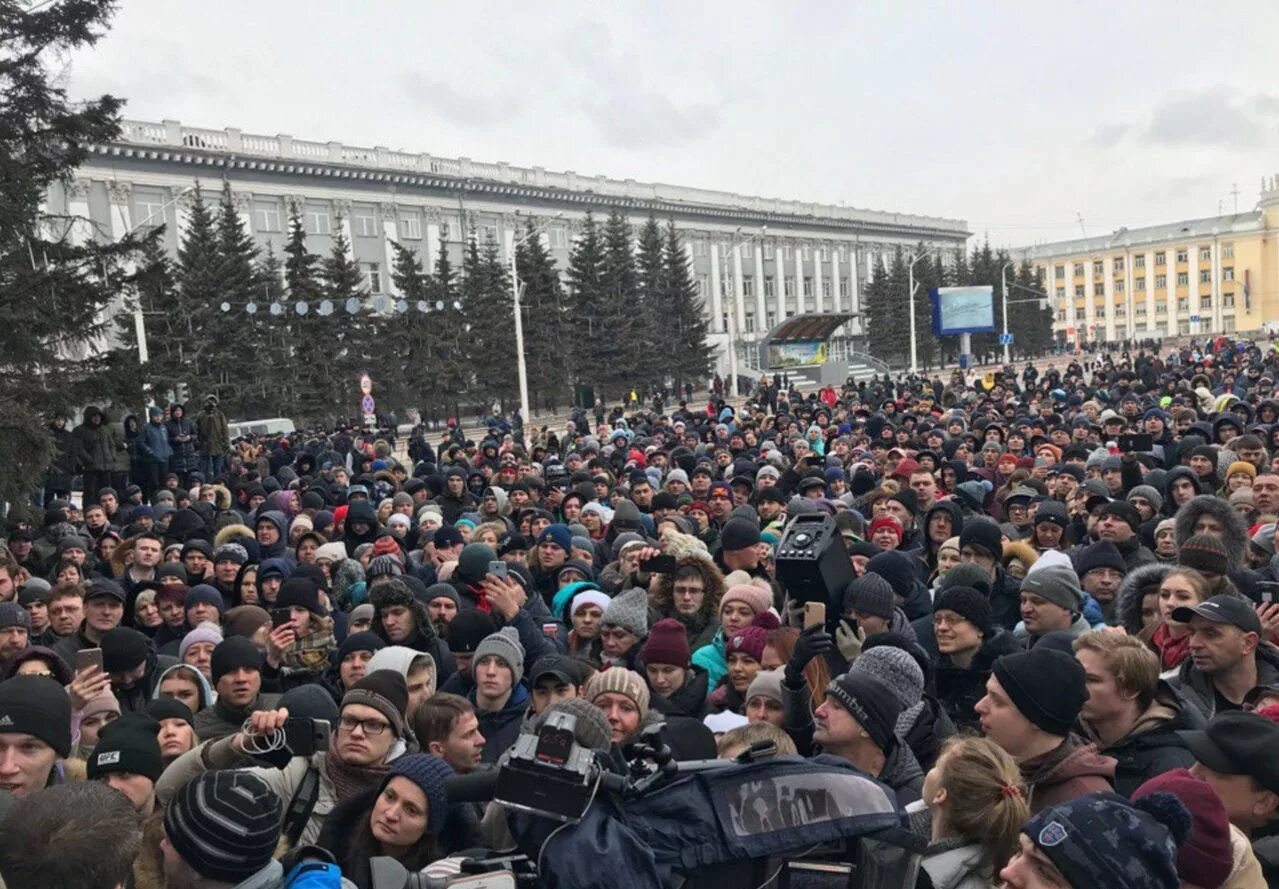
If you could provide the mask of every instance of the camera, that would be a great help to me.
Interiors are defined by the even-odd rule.
[[[468,860],[463,863],[463,873],[453,877],[438,878],[415,872],[410,872],[394,858],[378,856],[370,859],[371,889],[517,889],[517,874],[509,867],[517,859]],[[477,873],[471,868],[482,867],[486,871]],[[527,865],[529,861],[521,856],[517,860]]]
[[[576,717],[568,713],[552,712],[535,734],[522,733],[501,764],[493,800],[508,808],[574,824],[580,820],[590,802],[599,771],[591,752],[580,747],[575,740]]]

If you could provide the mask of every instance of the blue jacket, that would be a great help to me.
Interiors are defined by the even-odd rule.
[[[140,448],[147,459],[156,462],[168,463],[173,453],[166,428],[163,423],[156,423],[148,421],[142,428],[142,434],[139,443]]]

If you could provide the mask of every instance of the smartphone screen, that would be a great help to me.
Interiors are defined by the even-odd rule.
[[[292,613],[290,608],[275,608],[270,612],[274,629],[277,628],[292,622]]]
[[[508,578],[509,574],[508,566],[506,562],[499,560],[495,560],[489,562],[488,573],[504,580]]]
[[[676,561],[674,556],[666,555],[659,555],[640,562],[639,566],[641,570],[648,573],[667,574],[673,574],[676,569]]]

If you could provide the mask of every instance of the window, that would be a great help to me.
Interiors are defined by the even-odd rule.
[[[776,323],[776,314],[770,310],[766,315],[768,328],[771,329]]]
[[[705,294],[709,288],[708,279],[706,275],[700,275],[697,280],[697,292],[699,296]]]
[[[809,261],[811,258],[811,246],[806,244],[802,246],[801,253],[801,258],[805,261]]]
[[[1125,266],[1125,262],[1123,257],[1118,257],[1113,260],[1113,272],[1122,272]]]
[[[1155,277],[1155,289],[1166,289],[1166,274],[1157,274]]]
[[[752,243],[748,242],[744,242],[739,245],[740,257],[745,261],[753,258],[754,247]]]
[[[1177,286],[1183,286],[1188,285],[1189,276],[1187,272],[1177,272]]]
[[[421,222],[419,217],[415,214],[401,217],[401,229],[400,236],[405,239],[420,240],[422,236],[421,231]]]
[[[480,245],[487,244],[490,240],[496,243],[498,236],[498,229],[496,225],[492,224],[485,224],[480,227],[479,231]]]
[[[1176,250],[1176,262],[1180,264],[1188,262],[1188,250],[1184,248]]]
[[[828,248],[825,246],[820,246],[817,250],[817,261],[822,262],[828,261]]]
[[[764,294],[766,298],[773,298],[775,295],[775,278],[769,274],[764,277]]]
[[[269,204],[255,204],[253,214],[253,227],[256,232],[275,232],[281,230],[281,214],[278,206]]]
[[[743,276],[743,297],[753,297],[754,293],[754,280],[753,276]]]
[[[1155,266],[1162,266],[1166,265],[1166,253],[1162,251],[1155,253]]]
[[[1234,307],[1235,304],[1234,293],[1224,293],[1222,297],[1222,303],[1223,307]]]
[[[1139,255],[1134,257],[1134,264],[1133,262],[1134,269],[1145,269],[1145,255]]]
[[[1084,273],[1084,267],[1082,263],[1075,263],[1073,269],[1073,273],[1074,277],[1082,277]]]
[[[366,266],[366,282],[370,293],[382,293],[382,282],[379,264],[375,263],[368,263]]]
[[[1057,265],[1054,269],[1054,275],[1055,279],[1060,280],[1064,279],[1065,275],[1065,269],[1064,265]]]
[[[1100,276],[1104,274],[1104,264],[1102,260],[1098,260],[1093,262],[1093,272],[1094,276]]]
[[[755,319],[753,314],[747,314],[744,319],[744,328],[745,332],[751,333],[755,332]]]
[[[1067,313],[1065,309],[1060,309],[1057,314],[1057,320],[1061,322],[1065,322],[1067,317]]]
[[[1126,306],[1121,304],[1115,306],[1115,313],[1116,317],[1126,317]]]
[[[1212,252],[1210,247],[1201,247],[1199,251],[1199,258],[1201,262],[1210,262],[1212,258]]]
[[[1234,272],[1233,267],[1224,267],[1222,270],[1222,281],[1234,281]]]
[[[822,294],[824,299],[830,299],[832,290],[831,280],[825,277],[822,281]]]
[[[1085,295],[1085,289],[1084,285],[1080,284],[1081,285],[1075,285],[1075,290],[1074,294],[1076,298],[1083,298]]]
[[[1064,287],[1057,287],[1055,290],[1055,294],[1056,298],[1060,301],[1064,300],[1066,292]]]
[[[841,276],[839,283],[839,290],[841,298],[846,298],[849,294],[849,279]]]
[[[721,330],[729,330],[729,321],[727,313],[721,315]]]
[[[446,217],[443,218],[441,225],[441,237],[447,242],[455,242],[460,243],[464,241],[465,229],[459,217]]]
[[[1082,321],[1086,320],[1086,311],[1082,308],[1077,308],[1075,311],[1075,321]]]
[[[1106,314],[1106,309],[1104,305],[1096,305],[1094,313],[1095,317],[1104,318]]]
[[[813,278],[807,276],[803,278],[803,294],[805,298],[811,298],[813,295]]]
[[[377,228],[376,219],[371,215],[363,213],[357,213],[352,216],[351,223],[353,234],[359,237],[375,237],[377,234]]]
[[[773,242],[765,242],[762,246],[762,250],[763,258],[767,260],[773,259],[774,247]]]
[[[1138,277],[1134,278],[1134,290],[1139,291],[1146,291],[1146,279],[1143,275]]]
[[[1200,283],[1207,284],[1211,284],[1211,270],[1207,269],[1202,269],[1199,274],[1199,279]]]
[[[786,299],[793,299],[794,295],[794,280],[788,277],[783,280],[784,288],[783,292]]]
[[[1179,297],[1178,300],[1178,311],[1181,312],[1187,311],[1189,307],[1189,301],[1188,297]]]
[[[1234,243],[1226,243],[1221,246],[1221,254],[1223,259],[1234,259]]]
[[[551,226],[545,232],[546,245],[548,249],[566,249],[568,246],[567,229],[561,226]]]
[[[791,246],[788,244],[782,244],[780,250],[781,258],[788,261],[791,257]]]
[[[1141,302],[1134,305],[1135,315],[1140,316],[1144,316],[1147,312],[1147,308],[1145,302]]]
[[[165,199],[160,195],[146,195],[139,193],[134,196],[136,227],[165,225]]]
[[[1093,290],[1095,296],[1104,296],[1105,292],[1105,286],[1103,282],[1095,282],[1093,286],[1094,286],[1094,292]]]
[[[1203,309],[1212,309],[1212,297],[1208,295],[1201,297],[1200,302],[1200,307]]]
[[[703,257],[709,255],[709,247],[707,241],[698,239],[694,243],[694,252],[695,256]]]
[[[1115,293],[1125,293],[1125,282],[1122,278],[1114,280],[1114,289]]]
[[[331,231],[331,220],[328,210],[314,208],[307,208],[304,217],[304,226],[308,235],[329,235]]]

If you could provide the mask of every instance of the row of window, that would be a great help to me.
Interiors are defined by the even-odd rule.
[[[1186,312],[1191,310],[1189,299],[1184,297],[1177,300],[1177,309],[1181,312]],[[1204,310],[1212,310],[1212,297],[1205,296],[1200,298],[1198,308]],[[1225,294],[1222,298],[1222,308],[1233,308],[1235,304],[1234,294]],[[1135,315],[1142,316],[1147,314],[1147,305],[1143,302],[1134,303],[1133,310]],[[1167,312],[1167,303],[1162,301],[1155,304],[1155,314],[1164,316]],[[1126,305],[1116,304],[1114,308],[1115,317],[1125,317],[1127,310]],[[1082,307],[1075,307],[1074,312],[1076,320],[1084,320],[1087,316],[1086,309]],[[1104,318],[1106,314],[1105,306],[1095,306],[1094,317]],[[1058,320],[1065,320],[1068,310],[1063,308],[1058,310]]]
[[[743,297],[752,299],[755,294],[755,276],[744,275],[742,279]],[[765,298],[773,298],[776,293],[775,277],[767,274],[763,280]],[[814,278],[805,276],[803,280],[803,292],[805,297],[812,297],[814,287]],[[785,296],[789,298],[794,296],[794,279],[786,276],[783,280]],[[839,282],[839,293],[841,298],[849,296],[849,278],[841,278]],[[822,281],[822,294],[824,298],[830,298],[832,294],[832,281],[825,277]],[[721,294],[728,297],[731,293],[731,279],[726,277],[721,279]]]
[[[1179,264],[1188,263],[1189,248],[1180,248],[1175,251],[1175,262]],[[1234,259],[1234,243],[1221,244],[1221,254],[1223,259]],[[1125,257],[1114,257],[1112,261],[1112,273],[1122,273],[1125,268]],[[1101,276],[1105,274],[1105,260],[1093,260],[1093,276]],[[1198,247],[1199,261],[1210,262],[1212,258],[1211,247]],[[1163,266],[1167,264],[1166,251],[1156,251],[1153,258],[1155,266]],[[1133,256],[1133,269],[1145,269],[1146,257],[1143,253]],[[1065,280],[1066,268],[1064,264],[1057,264],[1054,268],[1054,279]],[[1073,264],[1073,276],[1077,278],[1084,276],[1085,266],[1081,261]]]
[[[847,261],[849,254],[849,247],[845,244],[837,245],[833,251],[827,246],[821,245],[815,247],[807,244],[794,246],[787,244],[780,245],[780,250],[771,242],[766,241],[759,245],[763,260],[772,260],[779,251],[783,260],[790,260],[795,252],[804,262],[811,261],[815,254],[817,262],[829,262],[832,252],[841,261]],[[753,259],[757,244],[751,241],[736,244],[743,260]],[[695,256],[704,257],[709,255],[711,243],[704,239],[693,240],[693,251]],[[721,255],[727,251],[728,245],[720,244]]]
[[[1145,291],[1147,287],[1147,277],[1138,276],[1133,279],[1134,291]],[[1167,274],[1158,274],[1154,276],[1155,289],[1167,289]],[[1212,283],[1211,270],[1199,270],[1198,282],[1207,285]],[[1189,286],[1189,272],[1178,272],[1176,276],[1176,286]],[[1231,282],[1235,280],[1232,267],[1222,268],[1222,282]],[[1105,283],[1099,281],[1093,283],[1093,292],[1095,296],[1105,296]],[[1114,293],[1125,293],[1125,281],[1117,278],[1112,284]],[[1086,294],[1085,284],[1078,284],[1073,287],[1076,298],[1083,298]],[[1064,287],[1056,287],[1056,294],[1059,299],[1064,299],[1066,292]]]

